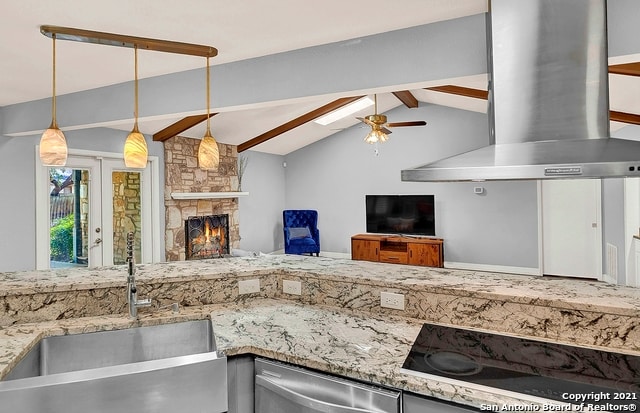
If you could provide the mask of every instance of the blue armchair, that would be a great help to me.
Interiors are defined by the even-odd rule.
[[[283,217],[284,246],[286,254],[309,254],[319,256],[320,249],[319,232],[317,227],[318,213],[314,210],[283,210]]]

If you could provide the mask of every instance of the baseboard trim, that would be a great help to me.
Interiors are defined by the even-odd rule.
[[[324,257],[340,259],[351,259],[351,254],[349,253],[342,253],[334,252],[320,251],[319,256]],[[269,253],[268,254],[278,255],[279,254],[285,254],[284,249],[280,249]]]
[[[617,278],[615,278],[606,273],[602,275],[602,281],[606,283],[616,285],[617,283]]]
[[[351,259],[351,254],[349,253],[329,252],[325,251],[320,251],[320,256],[339,259]]]
[[[493,272],[528,275],[540,276],[541,272],[539,268],[506,266],[470,263],[450,262],[445,260],[444,265],[445,268],[453,269],[477,271]]]

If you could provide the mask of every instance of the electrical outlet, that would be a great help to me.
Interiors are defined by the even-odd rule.
[[[239,294],[245,294],[256,293],[260,292],[260,280],[258,279],[253,279],[249,280],[242,280],[238,282],[239,292]]]
[[[301,281],[283,280],[283,293],[295,295],[301,295]]]
[[[401,310],[405,310],[405,299],[404,294],[400,294],[385,292],[381,292],[380,299],[380,306],[386,308]]]

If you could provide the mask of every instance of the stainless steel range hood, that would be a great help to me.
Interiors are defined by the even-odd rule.
[[[606,23],[606,0],[491,0],[488,16],[489,109],[489,146],[404,171],[401,175],[403,181],[457,181],[640,176],[640,142],[609,138],[608,79]]]

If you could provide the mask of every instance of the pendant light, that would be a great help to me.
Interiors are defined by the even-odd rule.
[[[52,110],[52,119],[51,124],[48,129],[44,132],[41,138],[39,148],[41,162],[45,166],[64,166],[66,163],[68,151],[65,137],[63,133],[58,127],[56,119],[56,55],[55,34],[52,35],[53,49],[53,67],[52,71],[53,75]]]
[[[200,143],[198,151],[198,161],[200,169],[209,170],[216,170],[219,165],[219,150],[218,145],[215,139],[212,135],[210,129],[210,74],[209,57],[207,56],[206,60],[207,64],[206,69],[206,89],[207,111],[207,122],[205,134]]]
[[[134,97],[134,124],[133,129],[127,137],[124,148],[124,159],[126,167],[131,168],[138,168],[142,169],[146,167],[148,154],[147,146],[145,138],[138,130],[138,46],[135,44],[134,49],[135,62]]]

